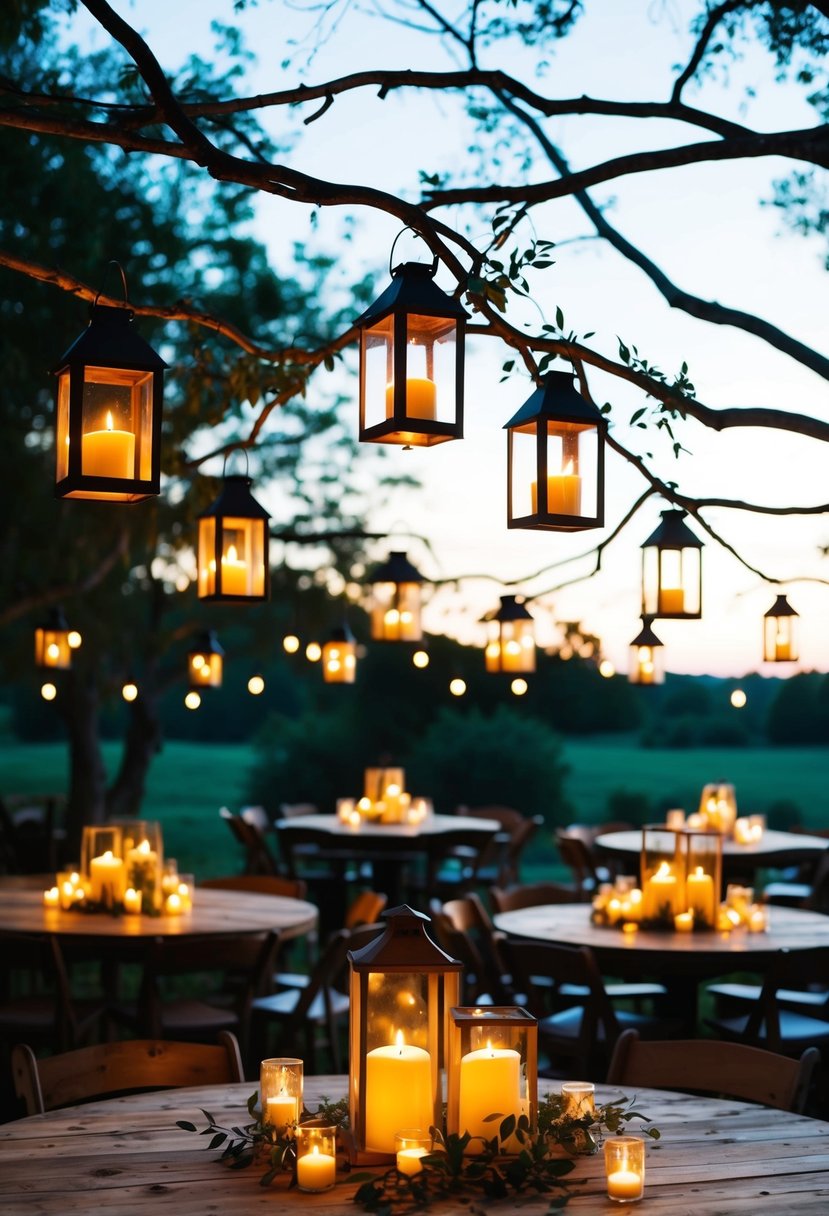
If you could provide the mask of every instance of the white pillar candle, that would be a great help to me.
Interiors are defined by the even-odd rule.
[[[375,1048],[366,1055],[365,1135],[366,1149],[391,1155],[395,1152],[395,1130],[406,1126],[428,1128],[435,1122],[431,1058],[426,1049],[404,1044],[402,1033],[398,1032],[396,1044]]]
[[[124,862],[107,849],[101,856],[92,858],[89,864],[90,898],[93,903],[102,903],[117,904],[121,903],[126,885]]]
[[[491,1139],[497,1134],[499,1121],[485,1122],[488,1116],[499,1113],[503,1118],[513,1114],[517,1120],[521,1112],[520,1055],[516,1050],[488,1047],[467,1053],[461,1060],[459,1088],[459,1129],[461,1133],[468,1132],[471,1136]]]

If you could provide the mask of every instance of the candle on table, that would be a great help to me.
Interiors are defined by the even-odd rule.
[[[421,1158],[428,1154],[429,1150],[425,1148],[408,1148],[398,1150],[396,1158],[397,1168],[400,1172],[409,1175],[413,1175],[421,1172],[423,1167],[421,1162]]]
[[[643,888],[643,918],[647,920],[657,920],[664,915],[676,916],[681,910],[678,885],[676,875],[672,873],[669,863],[662,861],[652,876],[645,881]]]
[[[641,1199],[643,1192],[643,1178],[637,1171],[620,1169],[613,1172],[607,1176],[607,1184],[608,1196],[614,1200],[629,1201]]]
[[[605,1141],[604,1152],[608,1197],[618,1202],[632,1202],[642,1198],[644,1187],[645,1163],[644,1142],[636,1137],[626,1136],[610,1137]]]
[[[56,885],[51,888],[43,891],[43,903],[46,908],[58,908],[60,901],[60,891]]]
[[[279,1131],[283,1131],[298,1120],[298,1105],[297,1098],[289,1093],[283,1088],[276,1096],[268,1097],[266,1101],[265,1122]]]
[[[574,1119],[580,1119],[594,1114],[595,1106],[595,1086],[588,1082],[566,1082],[561,1084],[561,1095],[564,1102],[563,1114]]]
[[[686,932],[693,930],[694,924],[694,913],[690,909],[689,911],[678,913],[674,916],[674,926],[677,931]]]
[[[754,904],[750,906],[748,911],[747,922],[749,932],[754,933],[766,932],[768,925],[767,909],[761,905]]]
[[[300,1190],[308,1192],[318,1192],[330,1189],[335,1185],[336,1177],[336,1160],[334,1156],[329,1154],[320,1152],[319,1146],[315,1143],[310,1151],[297,1159],[297,1184]]]
[[[677,830],[682,829],[685,825],[685,811],[680,808],[667,810],[666,819],[666,827],[673,830]]]
[[[113,904],[121,902],[126,885],[124,862],[119,858],[115,857],[111,850],[106,850],[102,855],[91,859],[89,864],[90,898],[92,902]]]
[[[226,595],[247,595],[247,575],[248,571],[247,564],[244,560],[239,559],[236,545],[230,544],[221,559],[222,593]]]
[[[128,431],[113,429],[113,416],[111,411],[106,411],[106,429],[86,432],[82,437],[82,472],[84,476],[132,478],[134,474],[135,454],[135,435]]]
[[[142,910],[142,892],[131,888],[127,888],[124,893],[123,902],[124,912],[130,914],[140,914]]]
[[[712,876],[704,872],[701,866],[696,866],[694,870],[686,879],[686,899],[688,910],[692,912],[698,922],[709,925],[715,924],[717,903],[719,893],[715,893]]]
[[[484,1122],[488,1116],[499,1114],[503,1119],[512,1113],[517,1120],[521,1113],[520,1053],[512,1049],[488,1047],[467,1053],[461,1061],[459,1096],[459,1127],[461,1134],[468,1132],[471,1136],[492,1139],[498,1131],[499,1121]]]
[[[377,1048],[367,1053],[365,1106],[366,1116],[366,1149],[391,1154],[395,1151],[394,1139],[396,1129],[402,1126],[429,1127],[435,1122],[431,1056],[425,1049],[405,1044],[402,1033],[398,1031],[395,1044]]]
[[[192,911],[192,883],[185,881],[180,881],[176,892],[181,902],[181,909],[183,913],[188,913]]]
[[[736,819],[734,826],[734,838],[735,842],[742,845],[746,845],[752,843],[753,837],[750,821],[747,817],[741,817]]]
[[[417,377],[409,377],[406,381],[406,393],[405,412],[408,417],[432,420],[436,418],[436,385],[432,379]],[[386,385],[386,415],[389,419],[394,414],[394,383]]]
[[[573,471],[573,463],[571,459],[563,467],[561,473],[547,475],[547,512],[551,514],[581,515],[581,477]],[[531,484],[532,514],[538,512],[538,483],[534,480]]]

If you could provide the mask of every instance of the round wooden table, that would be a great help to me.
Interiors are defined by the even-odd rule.
[[[58,1216],[90,1212],[121,1216],[168,1212],[181,1216],[245,1216],[254,1211],[280,1216],[321,1211],[344,1216],[361,1212],[352,1200],[355,1189],[344,1174],[337,1188],[314,1196],[279,1186],[259,1187],[260,1167],[235,1171],[218,1164],[219,1150],[205,1151],[206,1139],[175,1127],[180,1118],[204,1127],[204,1108],[224,1126],[249,1122],[244,1103],[256,1085],[249,1084],[164,1091],[78,1106],[0,1125],[0,1206],[5,1216]],[[767,1108],[653,1090],[637,1090],[635,1107],[653,1120],[663,1134],[658,1142],[647,1142],[644,1210],[659,1216],[824,1216],[829,1208],[829,1123]],[[568,1179],[572,1196],[565,1210],[581,1216],[612,1216],[621,1209],[607,1199],[602,1154],[577,1158]],[[314,1110],[322,1096],[338,1099],[347,1090],[345,1077],[310,1077],[305,1079],[305,1105]],[[498,1212],[544,1216],[555,1193],[545,1196],[525,1195],[494,1205]],[[460,1199],[437,1202],[427,1210],[435,1216],[468,1216],[470,1204]],[[601,1102],[620,1097],[620,1091],[599,1086],[596,1095]],[[482,1198],[475,1209],[493,1206]],[[540,1092],[555,1083],[540,1081]]]
[[[757,870],[771,868],[777,869],[796,865],[816,859],[829,845],[829,839],[797,833],[766,830],[759,841],[749,844],[739,844],[730,838],[723,838],[723,880],[751,879]],[[638,873],[642,844],[642,830],[629,830],[599,835],[595,841],[595,847],[601,852],[630,861],[632,872]]]

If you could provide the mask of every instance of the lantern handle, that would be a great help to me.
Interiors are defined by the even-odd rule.
[[[233,447],[225,454],[223,462],[223,470],[222,474],[223,480],[227,475],[227,467],[230,460],[235,453],[240,453],[244,456],[245,464],[245,470],[244,474],[245,478],[249,479],[249,461],[247,449],[243,445],[238,445]]]
[[[393,242],[391,247],[389,259],[389,273],[393,274],[392,265],[395,247],[400,238],[407,232],[410,232],[423,241],[423,237],[411,226],[406,226],[398,233]],[[439,261],[438,256],[434,253],[431,270],[431,277],[434,277],[437,271]]]
[[[129,307],[128,291],[125,272],[120,263],[116,259],[111,259],[107,264],[101,284],[93,303],[93,308],[97,305],[104,288],[111,267],[116,266],[120,275],[124,297],[124,303]]]

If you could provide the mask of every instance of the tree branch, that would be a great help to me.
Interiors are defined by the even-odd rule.
[[[34,609],[57,604],[64,600],[81,595],[91,590],[103,581],[119,560],[126,558],[129,552],[130,532],[125,525],[120,531],[114,546],[98,565],[81,580],[49,587],[26,596],[17,598],[0,611],[0,626],[5,626],[25,615]]]
[[[741,7],[751,7],[743,0],[725,0],[725,2],[710,10],[686,67],[682,71],[675,82],[671,96],[672,102],[679,103],[682,91],[685,85],[695,74],[704,56],[713,33],[722,18],[732,11]]]

